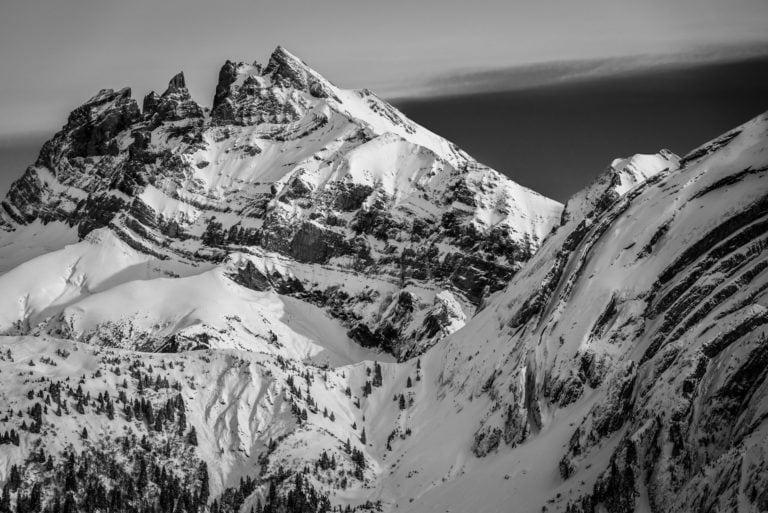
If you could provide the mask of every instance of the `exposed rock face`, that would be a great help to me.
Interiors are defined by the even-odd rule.
[[[147,102],[146,97],[144,103],[145,107],[144,112],[146,116],[148,113],[155,114],[151,123],[156,124],[167,121],[174,121],[187,120],[197,118],[201,118],[203,114],[202,108],[192,99],[187,89],[183,73],[180,72],[171,79],[165,92],[155,100],[151,101],[151,107],[147,113]]]
[[[466,317],[459,304],[450,292],[444,291],[436,295],[433,307],[426,313],[424,325],[424,331],[420,336],[428,339],[432,339],[442,331],[445,330],[449,333],[454,331],[463,325]]]
[[[220,70],[214,98],[212,106],[212,112],[215,117],[216,115],[218,107],[226,100],[230,92],[230,86],[237,80],[238,74],[238,66],[231,61],[227,60]]]
[[[299,59],[282,48],[279,45],[272,54],[266,67],[265,74],[270,75],[275,82],[281,83],[285,83],[292,88],[310,93],[313,97],[322,98],[335,97],[330,84],[324,78],[320,76]]]
[[[8,229],[40,220],[77,226],[79,237],[106,226],[132,247],[183,264],[223,261],[228,253],[248,250],[257,258],[288,257],[300,286],[288,288],[342,320],[355,338],[404,356],[422,351],[459,325],[487,295],[499,289],[533,253],[560,216],[560,205],[517,185],[475,161],[448,142],[422,128],[367,91],[340,90],[285,49],[277,47],[266,66],[228,61],[221,67],[210,118],[190,96],[183,73],[174,76],[161,96],[153,92],[145,96],[141,112],[128,90],[104,90],[72,113],[67,124],[43,149],[36,165],[15,183],[2,205],[2,224]],[[342,288],[313,279],[317,265],[338,273],[375,278],[381,297],[372,301],[358,301],[359,288],[344,278]],[[381,314],[388,298],[413,295],[410,320],[393,330],[393,322]],[[429,313],[442,289],[449,290],[462,312]],[[257,280],[251,287],[265,286]]]
[[[55,167],[61,164],[61,158],[80,158],[115,155],[120,151],[114,137],[138,120],[140,116],[138,105],[131,98],[130,88],[125,88],[119,91],[108,89],[102,90],[83,105],[72,112],[61,132],[44,146],[38,160],[39,164]],[[67,150],[65,154],[57,154],[56,149],[67,138]]]
[[[344,254],[343,239],[339,234],[322,228],[310,222],[304,222],[291,240],[289,254],[299,262],[322,263],[327,261],[334,256]]]

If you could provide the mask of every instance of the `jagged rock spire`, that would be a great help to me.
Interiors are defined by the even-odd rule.
[[[152,91],[146,95],[143,100],[142,112],[146,115],[155,111],[157,106],[160,101],[160,96],[156,92]]]
[[[182,89],[186,90],[185,78],[183,72],[179,72],[171,78],[169,82],[168,87],[163,96],[176,92],[180,92]]]
[[[159,96],[153,92],[149,93],[144,99],[144,115],[152,116],[157,114],[157,121],[161,120],[170,121],[191,118],[198,118],[203,116],[202,108],[193,100],[186,86],[185,79],[183,72],[180,72],[172,77],[165,92]]]
[[[230,86],[236,81],[238,74],[238,65],[230,60],[227,60],[220,70],[212,107],[212,111],[215,111],[222,104],[229,94]]]

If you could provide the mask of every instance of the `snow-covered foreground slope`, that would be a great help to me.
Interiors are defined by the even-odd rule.
[[[55,459],[65,452],[86,454],[90,451],[106,452],[130,460],[130,451],[118,449],[124,437],[148,437],[147,454],[153,453],[171,471],[181,474],[189,471],[190,462],[207,462],[212,498],[222,493],[225,485],[237,484],[240,477],[295,472],[299,463],[312,465],[325,448],[337,461],[336,472],[314,478],[321,487],[339,486],[340,477],[349,474],[349,483],[339,499],[352,498],[355,503],[368,492],[363,486],[377,471],[376,462],[370,460],[357,479],[352,477],[354,469],[350,454],[342,450],[340,441],[352,438],[355,447],[366,451],[350,426],[361,417],[343,390],[364,375],[360,365],[338,370],[303,364],[300,359],[288,359],[265,351],[203,350],[175,353],[140,353],[113,348],[104,348],[44,337],[3,337],[0,347],[0,375],[6,380],[0,394],[5,409],[22,408],[41,391],[45,410],[36,428],[34,419],[25,429],[19,426],[24,421],[6,418],[3,423],[20,434],[19,442],[0,445],[3,456],[0,472],[7,481],[13,465],[25,467],[25,477],[32,481],[51,470],[26,459],[31,452],[41,450]],[[153,421],[147,418],[146,408],[132,408],[136,399],[154,405]],[[163,407],[170,399],[183,413],[168,414]],[[169,454],[154,445],[171,443],[175,449]],[[18,369],[23,369],[24,380],[12,379]],[[45,490],[46,495],[56,491],[52,486]]]
[[[0,417],[0,509],[67,511],[324,511],[348,507],[359,511],[522,512],[557,511],[765,511],[768,507],[768,386],[766,221],[768,214],[768,115],[763,115],[680,159],[667,151],[615,160],[596,181],[561,206],[513,184],[407,119],[370,93],[340,90],[280,48],[265,67],[226,63],[210,113],[196,105],[177,76],[164,94],[146,97],[142,114],[125,92],[105,91],[76,112],[2,203],[5,231],[0,242]]]

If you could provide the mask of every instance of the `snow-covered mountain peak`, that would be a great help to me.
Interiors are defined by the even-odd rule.
[[[679,157],[670,151],[662,148],[657,154],[637,154],[628,158],[620,159],[614,159],[610,166],[610,171],[612,171],[616,177],[614,180],[622,183],[616,185],[616,192],[621,195],[627,192],[633,187],[639,183],[652,177],[662,171],[677,168]]]
[[[421,127],[369,91],[340,90],[287,50],[277,47],[266,66],[226,61],[221,69],[210,116],[190,95],[182,72],[173,77],[163,94],[148,93],[140,111],[129,90],[101,92],[73,113],[67,126],[47,143],[38,162],[12,186],[0,212],[0,223],[11,231],[38,221],[76,226],[79,238],[105,227],[136,250],[177,266],[162,265],[164,272],[187,273],[196,266],[222,263],[230,253],[247,253],[263,262],[255,267],[281,270],[266,283],[328,309],[360,344],[384,348],[401,356],[425,349],[449,330],[431,328],[429,341],[422,335],[438,294],[449,291],[464,311],[449,318],[464,320],[488,294],[500,288],[533,253],[560,216],[561,205],[519,185],[473,159],[450,142]],[[375,298],[345,276],[360,273],[375,274]],[[391,307],[401,298],[416,298],[398,310]],[[331,272],[318,280],[318,265]]]
[[[589,185],[575,194],[567,201],[563,211],[561,224],[566,224],[570,220],[578,220],[591,218],[601,213],[633,188],[663,172],[671,172],[678,168],[680,158],[669,150],[663,149],[655,154],[637,154],[627,158],[617,158]]]
[[[220,123],[235,122],[246,125],[262,122],[263,118],[253,115],[257,112],[275,115],[276,107],[280,107],[280,114],[271,119],[274,123],[295,121],[306,115],[309,110],[318,105],[318,99],[334,98],[338,102],[337,90],[331,83],[293,54],[278,46],[272,54],[266,66],[262,68],[258,63],[248,64],[241,62],[226,61],[220,72],[212,109],[212,117]]]

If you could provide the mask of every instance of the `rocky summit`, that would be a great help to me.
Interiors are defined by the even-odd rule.
[[[564,206],[518,185],[417,124],[371,92],[340,89],[280,46],[266,64],[226,61],[210,109],[194,101],[180,72],[162,94],[149,93],[139,105],[128,88],[102,90],[74,111],[0,203],[0,511],[312,512],[332,511],[561,512],[759,512],[768,510],[768,234],[768,114],[762,115],[681,157],[668,151],[617,159]]]
[[[149,93],[140,108],[128,90],[103,90],[72,113],[62,130],[46,143],[37,161],[12,188],[2,205],[0,222],[6,231],[22,231],[37,223],[75,228],[80,241],[98,229],[162,263],[155,277],[185,275],[228,262],[241,266],[228,271],[238,283],[261,290],[273,290],[321,307],[340,322],[358,344],[383,350],[400,358],[416,355],[461,325],[490,294],[500,289],[535,251],[559,218],[561,205],[520,186],[479,163],[447,141],[422,128],[370,92],[340,90],[280,46],[265,65],[226,62],[220,71],[212,110],[204,109],[190,97],[182,72],[173,77],[163,94]]]

